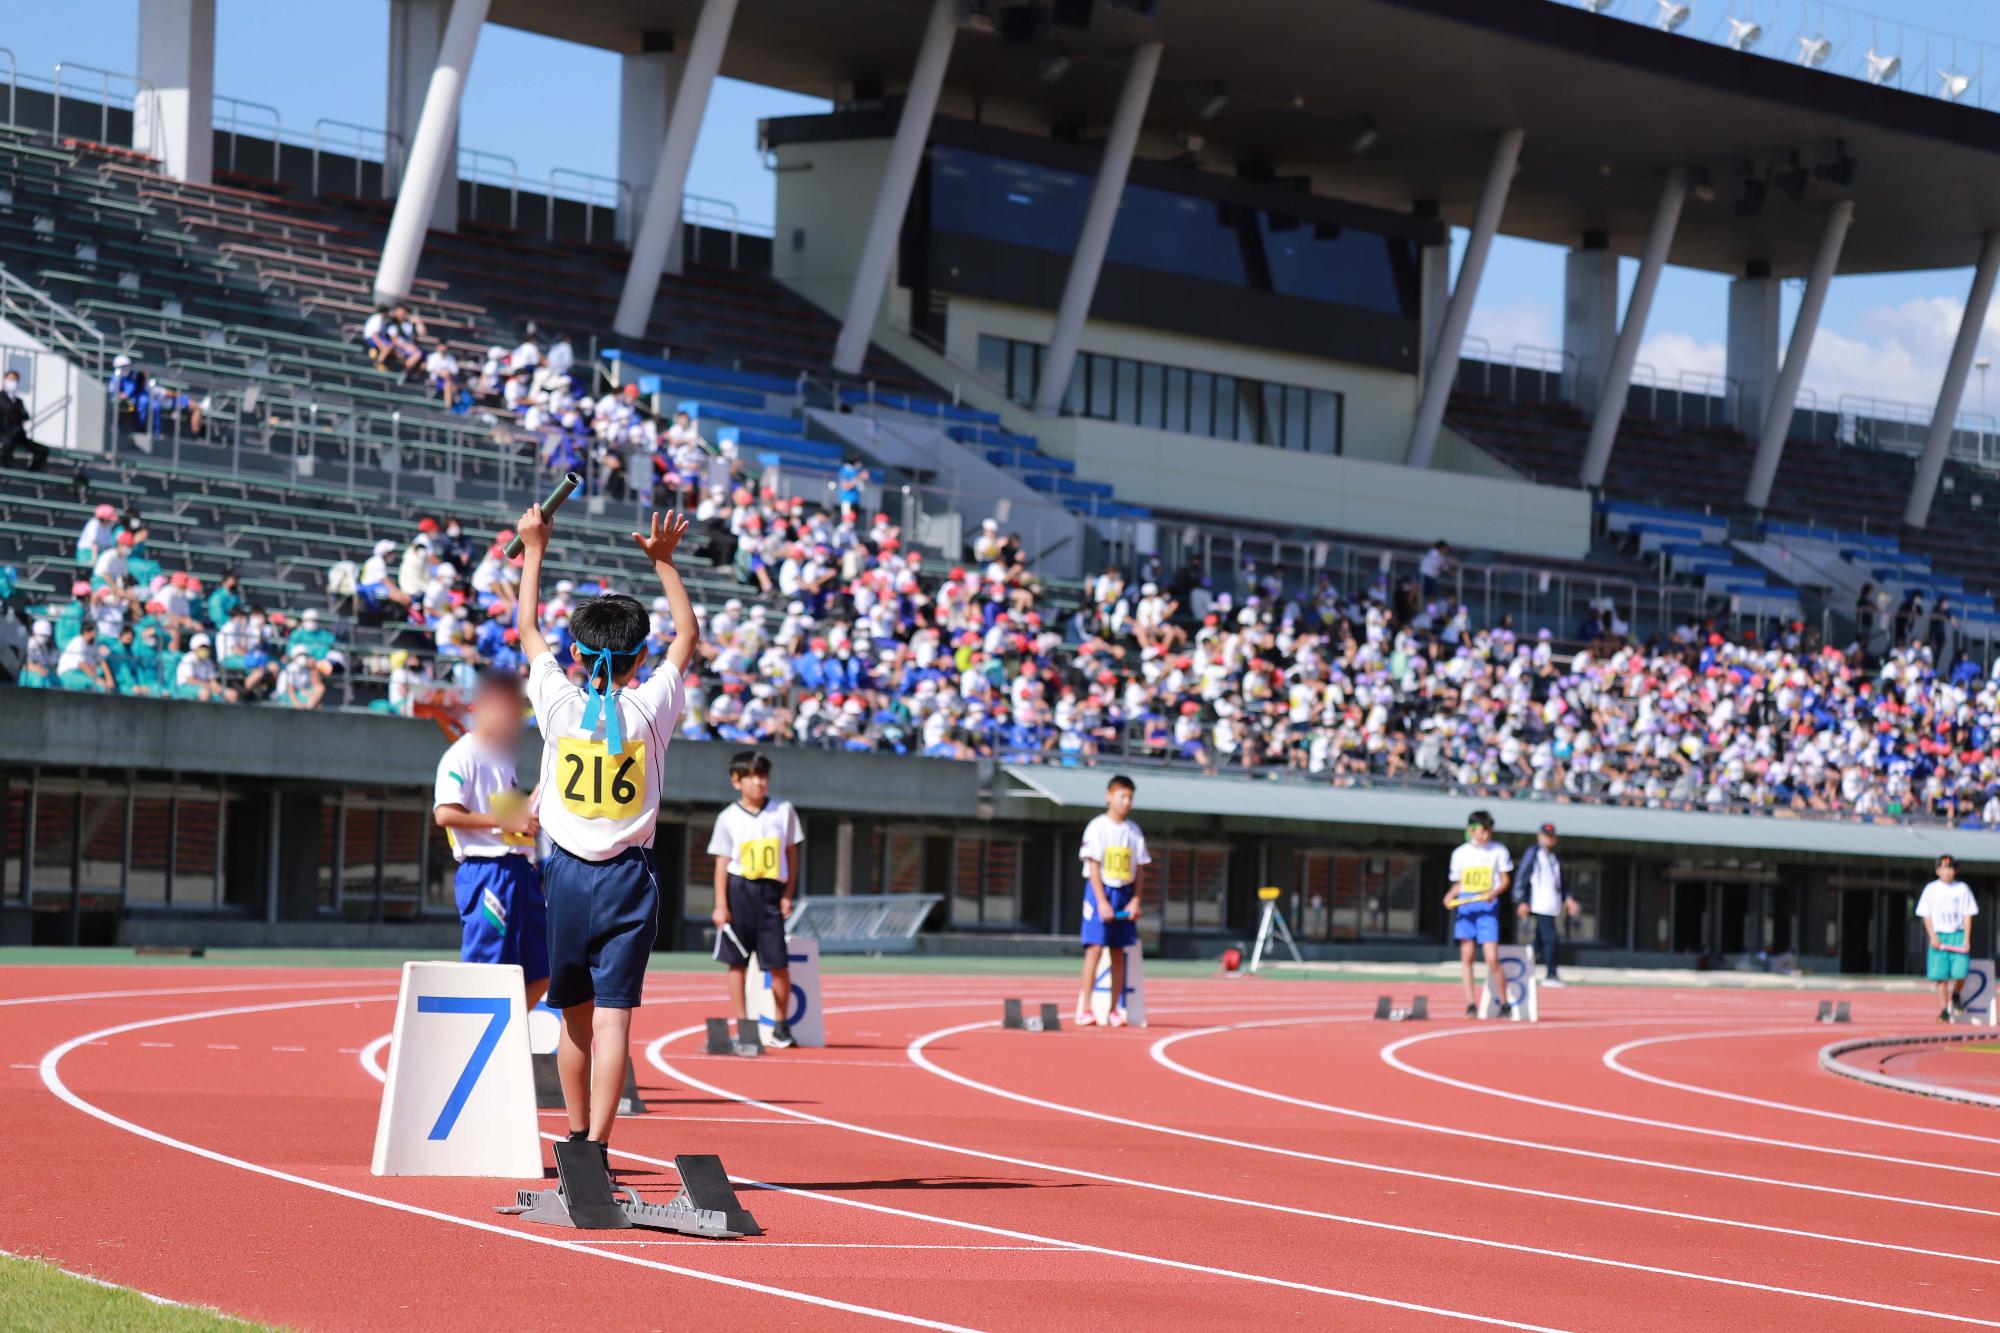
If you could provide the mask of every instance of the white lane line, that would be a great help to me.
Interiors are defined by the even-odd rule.
[[[214,1050],[222,1050],[233,1051],[241,1048],[236,1044],[224,1043],[207,1043],[207,1049]]]
[[[961,1326],[637,1256],[467,1218],[301,1176],[196,1145],[123,1118],[82,1098],[64,1083],[60,1070],[61,1060],[83,1044],[167,1024],[275,1012],[349,1002],[344,999],[317,999],[229,1008],[151,1018],[105,1028],[55,1046],[43,1056],[40,1066],[42,1080],[50,1092],[81,1113],[144,1139],[226,1166],[332,1195],[531,1244],[595,1256],[705,1282],[821,1307],[915,1326],[970,1333]],[[363,998],[393,1002],[395,994]]]
[[[39,1065],[31,1063],[10,1063],[10,1068],[17,1070],[34,1070],[39,1069]]]
[[[21,1006],[104,999],[153,998],[235,993],[240,992],[269,993],[275,990],[306,990],[377,987],[385,983],[380,977],[332,982],[263,983],[77,992],[0,999],[0,1007]]]
[[[2000,1137],[1990,1136],[1875,1118],[1762,1098],[1684,1082],[1645,1072],[1623,1062],[1626,1053],[1650,1046],[1683,1041],[1750,1037],[1791,1034],[1797,1029],[1762,1029],[1746,1031],[1718,1031],[1672,1034],[1628,1041],[1612,1047],[1601,1058],[1607,1067],[1623,1075],[1652,1084],[1698,1095],[1833,1120],[1999,1146]]]
[[[1501,1028],[1461,1029],[1416,1035],[1390,1044],[1381,1049],[1380,1058],[1390,1066],[1425,1080],[1500,1099],[1607,1120],[1713,1138],[1953,1174],[2000,1179],[2000,1170],[1989,1170],[1892,1155],[1804,1143],[1617,1112],[1491,1087],[1419,1068],[1403,1060],[1398,1053],[1411,1046],[1476,1031],[1498,1032]],[[1801,1035],[1824,1031],[1815,1028],[1792,1029]],[[1594,1023],[1571,1026],[1630,1026],[1618,1023]]]
[[[729,1178],[739,1186],[803,1197],[838,1206],[1002,1237],[1045,1247],[1068,1249],[1157,1267],[1228,1278],[1258,1285],[1311,1293],[1383,1307],[1412,1311],[1494,1326],[1553,1333],[1544,1326],[1291,1280],[1269,1275],[1180,1260],[1129,1249],[1117,1249],[896,1207],[891,1205],[780,1185],[734,1175]],[[766,1107],[823,1125],[928,1147],[944,1146],[775,1107]],[[659,1051],[666,1043],[695,1030],[690,1029],[660,1038],[647,1047],[648,1060],[672,1072]],[[651,1164],[668,1165],[661,1159],[611,1147],[611,1155]],[[700,1084],[681,1075],[674,1075],[712,1092],[752,1105],[764,1105]],[[993,1155],[971,1152],[998,1161],[1014,1161]]]
[[[1282,1026],[1305,1020],[1272,1019],[1217,1026],[1180,1033],[1153,1043],[1151,1058],[1174,1072],[1219,1087],[1268,1100],[1350,1118],[1455,1137],[1561,1155],[1733,1181],[1973,1215],[2000,1218],[2000,1211],[1883,1193],[1632,1156],[1550,1142],[1531,1140],[1409,1119],[1300,1097],[1217,1076],[1182,1064],[1167,1053],[1169,1048],[1183,1041],[1239,1029]]]
[[[973,1024],[939,1030],[917,1038],[907,1048],[911,1059],[931,1073],[981,1093],[1090,1120],[1202,1142],[1339,1167],[1522,1196],[1606,1208],[1620,1211],[1835,1243],[1916,1254],[1929,1257],[2000,1266],[2000,1257],[1947,1252],[1638,1204],[1401,1167],[1210,1134],[1055,1102],[985,1083],[940,1066],[926,1052],[931,1042],[992,1025]],[[1331,1022],[1367,1021],[1348,1018],[1317,1020]],[[1225,1031],[1264,1025],[1243,1023]]]
[[[665,1035],[647,1046],[647,1057],[658,1069],[700,1090],[783,1115],[894,1142],[1021,1167],[1134,1188],[1377,1230],[1529,1255],[1566,1259],[1586,1264],[1822,1302],[1996,1328],[2000,1323],[1966,1316],[1564,1251],[1550,1247],[1486,1239],[1263,1201],[1247,1199],[943,1143],[825,1117],[786,1106],[765,1103],[707,1084],[672,1066],[663,1052],[669,1042],[697,1034],[702,1029],[689,1027]],[[1320,1289],[1345,1298],[1491,1322],[1482,1317],[1418,1306],[1366,1294]],[[1276,1285],[1296,1285],[1271,1276],[1193,1265],[1196,1270]],[[1183,1262],[1117,1251],[1137,1260],[1187,1267]],[[837,1199],[850,1206],[869,1206],[855,1200]],[[1018,1238],[1052,1240],[1006,1232]]]
[[[165,1049],[172,1049],[175,1043],[167,1042],[141,1042],[137,1043],[142,1047]]]
[[[306,1051],[306,1047],[291,1045],[275,1045],[270,1048],[273,1052],[288,1053],[302,1053]]]
[[[211,1308],[188,1305],[138,1288],[116,1283],[90,1274],[64,1267],[40,1256],[0,1250],[0,1256],[44,1265],[64,1275],[105,1289],[127,1292],[155,1305],[180,1309],[187,1309],[214,1316],[218,1320],[236,1322],[233,1317]]]

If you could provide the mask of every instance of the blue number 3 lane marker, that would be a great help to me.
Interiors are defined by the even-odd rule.
[[[507,998],[456,997],[450,996],[418,996],[417,1003],[418,1013],[473,1014],[487,1016],[488,1023],[444,1104],[427,1138],[432,1141],[443,1140],[449,1137],[472,1090],[496,1048],[510,1016],[511,1000]]]

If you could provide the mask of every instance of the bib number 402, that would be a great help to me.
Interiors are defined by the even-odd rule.
[[[645,755],[643,742],[628,742],[622,754],[611,754],[601,741],[564,738],[559,741],[557,782],[561,800],[568,811],[584,818],[629,819],[636,816],[641,805]]]

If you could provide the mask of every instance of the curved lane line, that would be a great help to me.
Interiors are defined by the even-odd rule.
[[[1682,1133],[1927,1170],[2000,1179],[2000,1170],[1989,1170],[1857,1150],[1837,1148],[1680,1123],[1601,1109],[1490,1087],[1419,1068],[1401,1059],[1398,1053],[1411,1046],[1476,1031],[1501,1030],[1460,1028],[1409,1037],[1383,1047],[1379,1057],[1390,1066],[1424,1080],[1500,1099],[1597,1118]],[[1595,1022],[1571,1025],[1571,1029],[1583,1027],[1632,1026],[1631,1022]],[[1791,1030],[1803,1036],[1815,1030],[1800,1028]]]
[[[1974,1215],[2000,1218],[2000,1211],[1975,1207],[1731,1171],[1613,1153],[1562,1144],[1516,1138],[1365,1111],[1295,1096],[1225,1078],[1183,1065],[1165,1052],[1182,1041],[1242,1029],[1284,1025],[1296,1020],[1277,1019],[1216,1026],[1176,1034],[1154,1043],[1151,1054],[1158,1063],[1182,1075],[1250,1096],[1362,1120],[1456,1137],[1557,1154],[1728,1180]]]
[[[983,1023],[941,1029],[915,1039],[908,1048],[909,1057],[927,1071],[978,1092],[1095,1121],[1196,1141],[1352,1169],[1542,1199],[1607,1208],[1620,1211],[1951,1260],[2000,1266],[2000,1257],[1949,1252],[1675,1210],[1407,1168],[1216,1135],[1058,1103],[982,1082],[939,1066],[925,1051],[931,1042],[992,1025]],[[1287,1020],[1301,1023],[1366,1021],[1365,1017]],[[1222,1030],[1271,1025],[1262,1023],[1234,1025]]]
[[[499,1236],[815,1306],[922,1327],[970,1333],[961,1326],[806,1293],[517,1230],[355,1190],[259,1164],[196,1145],[120,1117],[86,1100],[67,1086],[59,1072],[62,1059],[87,1043],[174,1023],[273,1012],[353,1002],[350,996],[229,1008],[141,1020],[107,1027],[61,1043],[41,1057],[40,1076],[51,1093],[81,1113],[144,1139],[226,1166],[343,1198]],[[364,1000],[394,1002],[395,994],[359,997]]]
[[[1797,1029],[1763,1029],[1744,1032],[1721,1031],[1673,1034],[1629,1041],[1612,1048],[1602,1056],[1603,1064],[1622,1075],[1660,1086],[1690,1093],[1773,1109],[1864,1125],[2000,1146],[2000,1137],[1990,1136],[1881,1119],[1784,1102],[1688,1083],[1641,1071],[1623,1062],[1622,1055],[1641,1048],[1680,1041],[1786,1034]]]
[[[854,1133],[980,1159],[1140,1189],[1365,1228],[1532,1255],[1567,1259],[1598,1266],[1952,1322],[2000,1328],[2000,1322],[1922,1309],[1555,1250],[1545,1247],[1479,1238],[1257,1200],[1241,1198],[984,1151],[845,1122],[739,1095],[698,1079],[671,1065],[663,1053],[665,1045],[702,1031],[692,1025],[664,1035],[647,1046],[647,1059],[663,1072],[699,1089],[743,1104]],[[1308,1286],[1273,1277],[1109,1250],[1127,1257],[1275,1285],[1297,1287],[1370,1303],[1501,1323],[1506,1321],[1405,1303],[1378,1296]],[[998,1025],[990,1021],[958,1029],[962,1031]]]

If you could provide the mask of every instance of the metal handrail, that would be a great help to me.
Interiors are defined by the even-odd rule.
[[[8,106],[6,124],[17,124],[18,75],[18,67],[15,53],[11,49],[0,47],[0,55],[5,55],[7,66],[8,94]]]
[[[505,186],[509,203],[508,214],[510,228],[518,228],[519,180],[519,163],[510,156],[462,146],[458,150],[458,176],[471,186],[470,212],[476,218],[478,211],[478,192],[482,184],[497,189],[502,183],[501,179],[481,179],[482,162],[504,163],[506,167]],[[471,169],[467,169],[467,159],[471,159]]]
[[[315,121],[312,138],[312,194],[317,197],[321,192],[321,157],[324,150],[324,129],[330,127],[354,131],[354,151],[348,155],[354,164],[354,184],[352,193],[358,196],[362,193],[362,174],[366,137],[372,135],[380,139],[382,146],[380,160],[386,173],[391,157],[390,146],[402,146],[402,137],[389,130],[322,116]]]
[[[61,118],[63,74],[67,69],[100,75],[100,128],[98,142],[109,144],[109,112],[112,108],[111,80],[125,80],[133,83],[134,91],[129,100],[134,119],[132,150],[158,159],[162,152],[156,137],[159,130],[159,104],[157,86],[139,76],[78,62],[57,62],[55,72],[51,128],[57,139],[62,137]],[[150,94],[152,113],[147,117],[148,143],[142,147],[138,142],[138,125],[141,94]]]
[[[273,167],[275,172],[277,165],[276,159],[282,139],[282,121],[278,107],[216,92],[212,100],[218,110],[214,114],[214,130],[228,133],[227,170],[236,171],[237,148],[243,109],[251,109],[268,115],[270,127],[270,140],[273,146]],[[229,108],[226,118],[218,111],[225,103]]]
[[[599,193],[592,188],[594,183],[611,186],[609,206],[617,213],[624,213],[633,188],[623,179],[558,166],[549,172],[545,197],[545,216],[544,239],[553,239],[558,176],[585,182],[585,192],[578,201],[584,205],[585,242],[594,241],[594,211],[602,202]]]
[[[733,202],[697,195],[683,193],[681,216],[683,223],[693,223],[697,230],[695,258],[699,259],[699,231],[706,226],[716,229],[706,221],[712,216],[718,220],[726,218],[728,224],[725,229],[729,237],[729,267],[738,268],[739,250],[738,239],[741,231],[740,214]]]

